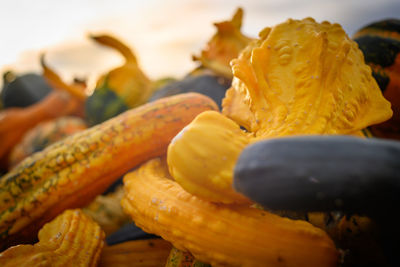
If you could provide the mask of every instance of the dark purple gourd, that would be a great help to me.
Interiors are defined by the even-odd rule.
[[[134,240],[138,240],[154,238],[159,238],[158,236],[144,232],[143,230],[135,225],[134,222],[131,222],[126,224],[116,231],[106,237],[106,241],[108,245],[113,245],[125,242]]]
[[[192,92],[196,92],[208,96],[214,100],[219,106],[221,108],[222,99],[223,99],[225,95],[225,91],[230,87],[231,83],[230,79],[212,74],[204,73],[200,73],[202,74],[189,75],[182,79],[182,80],[171,82],[166,85],[158,90],[151,96],[150,101],[153,101],[165,97],[183,93]]]
[[[52,91],[51,87],[45,80],[41,75],[30,73],[15,77],[10,80],[6,79],[12,74],[8,72],[3,75],[4,85],[1,94],[1,100],[4,108],[15,107],[26,107],[40,101]]]
[[[372,138],[364,139],[347,136],[307,136],[302,137],[293,137],[265,140],[255,143],[245,148],[238,160],[234,170],[234,189],[266,208],[275,210],[310,211],[321,211],[325,212],[338,210],[350,213],[373,215],[382,213],[388,210],[397,208],[400,203],[400,142]]]

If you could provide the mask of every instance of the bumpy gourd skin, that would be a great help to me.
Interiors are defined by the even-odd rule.
[[[4,267],[10,266],[66,266],[78,266],[82,267],[93,266],[97,266],[104,243],[105,234],[97,224],[88,217],[80,210],[67,210],[42,228],[39,233],[39,242],[34,245],[19,245],[10,248],[0,254],[0,265]]]
[[[242,126],[249,132],[244,136],[249,139],[240,143],[251,143],[261,139],[295,135],[329,135],[336,134],[359,135],[363,128],[389,119],[392,114],[389,101],[385,100],[376,82],[372,76],[370,67],[365,64],[362,53],[355,42],[348,37],[340,25],[326,22],[316,23],[311,17],[303,20],[289,20],[272,28],[265,28],[260,34],[260,39],[252,42],[243,50],[239,57],[231,62],[234,76],[232,86],[227,92],[223,102],[223,114],[214,114],[214,121],[210,120],[209,125],[216,124],[217,131],[211,133],[202,125],[200,120],[194,120],[168,147],[168,162],[172,175],[187,191],[211,201],[238,202],[238,199],[226,196],[226,192],[231,190],[232,184],[225,181],[232,181],[233,172],[227,173],[220,182],[215,181],[218,168],[222,171],[228,170],[225,166],[232,166],[240,152],[237,146],[234,156],[226,158],[232,163],[221,163],[212,159],[214,154],[214,147],[218,146],[217,155],[230,154],[234,138],[242,138],[240,134],[230,138],[220,138],[219,133]],[[237,123],[237,125],[227,127],[219,123],[224,119],[218,117],[223,115],[231,119],[231,125]],[[203,128],[203,137],[199,134],[193,135],[191,129]],[[210,197],[209,191],[215,190],[219,191],[219,198]],[[185,153],[186,157],[177,157],[175,150]],[[222,190],[214,185],[223,183],[225,186]],[[193,151],[207,155],[200,158]],[[206,140],[198,145],[197,140]],[[209,168],[199,168],[205,164]],[[201,187],[189,186],[201,184]]]
[[[272,28],[265,28],[260,34],[260,39],[248,46],[239,57],[232,62],[232,67],[235,78],[232,87],[227,94],[223,104],[223,113],[251,131],[257,136],[270,137],[298,134],[350,134],[369,126],[389,119],[392,114],[389,102],[383,98],[382,94],[376,82],[372,76],[370,67],[365,64],[362,53],[358,48],[357,44],[348,37],[340,25],[326,22],[316,23],[311,17],[303,20],[289,20]],[[240,101],[243,105],[235,105]]]
[[[156,101],[128,111],[110,120],[66,138],[27,158],[8,173],[0,178],[0,249],[24,242],[31,242],[42,225],[55,217],[65,209],[81,207],[87,204],[97,195],[103,192],[108,186],[122,175],[139,164],[151,158],[165,154],[167,146],[172,138],[199,113],[211,109],[218,110],[217,105],[208,97],[194,93],[188,93],[161,99]]]
[[[124,185],[125,195],[121,202],[126,213],[130,214],[137,225],[147,232],[154,233],[169,241],[177,248],[184,251],[189,250],[197,260],[216,266],[310,266],[336,266],[337,252],[334,244],[325,232],[304,221],[296,220],[290,220],[256,208],[252,208],[247,205],[227,205],[209,202],[196,197],[185,191],[174,181],[169,178],[168,167],[161,159],[157,158],[149,161],[136,170],[124,176]]]

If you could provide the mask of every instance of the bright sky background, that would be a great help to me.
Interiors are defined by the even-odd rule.
[[[88,33],[109,33],[119,38],[131,47],[135,52],[142,68],[148,76],[155,79],[166,76],[180,77],[187,73],[195,66],[191,59],[191,54],[198,54],[203,46],[216,31],[211,23],[230,19],[238,6],[244,7],[244,17],[242,30],[245,34],[255,37],[261,29],[284,21],[289,18],[301,19],[310,16],[320,22],[324,20],[340,23],[349,35],[353,34],[356,30],[365,25],[378,20],[391,17],[400,19],[400,0],[331,0],[327,1],[311,0],[247,0],[243,1],[231,0],[142,0],[52,0],[0,0],[0,30],[2,37],[0,43],[0,72],[10,69],[20,73],[31,71],[40,71],[39,56],[40,52],[46,52],[48,63],[67,80],[77,77],[85,77],[93,81],[102,73],[121,63],[121,57],[112,50],[100,47],[87,38]]]

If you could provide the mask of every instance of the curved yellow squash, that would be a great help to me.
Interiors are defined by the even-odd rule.
[[[172,180],[168,179],[169,175],[166,163],[157,158],[146,162],[138,169],[124,176],[125,194],[121,202],[126,213],[130,214],[135,223],[145,231],[159,235],[179,249],[185,251],[189,250],[196,259],[214,266],[275,266],[306,266],[311,267],[336,266],[337,252],[332,241],[325,232],[304,221],[299,221],[284,218],[262,210],[248,207],[248,205],[230,205],[218,204],[202,200],[188,193]]]
[[[241,130],[238,124],[226,117],[215,111],[201,113],[196,119],[182,130],[171,142],[168,148],[168,162],[169,170],[172,176],[184,189],[196,195],[200,195],[212,201],[225,203],[242,202],[250,202],[245,197],[235,191],[232,187],[232,176],[234,165],[240,153],[248,143],[249,139],[246,133]]]

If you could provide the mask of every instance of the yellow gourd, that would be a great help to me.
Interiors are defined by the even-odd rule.
[[[247,198],[234,191],[232,187],[232,176],[234,165],[240,153],[249,142],[248,134],[241,130],[238,124],[216,111],[210,111],[202,113],[176,136],[172,140],[169,146],[168,153],[168,160],[169,170],[172,176],[184,189],[189,191],[193,194],[202,196],[211,201],[227,203],[238,202],[248,202]]]
[[[84,214],[81,210],[67,210],[45,226],[38,232],[39,242],[33,245],[18,245],[10,248],[0,254],[0,263],[2,267],[21,266],[29,267],[34,266],[47,266],[68,267],[66,266],[92,267],[97,266],[104,243],[105,234],[98,225]]]
[[[137,169],[124,176],[124,186],[125,194],[121,202],[122,206],[126,213],[130,214],[135,223],[145,231],[159,235],[166,240],[172,243],[177,249],[190,252],[198,260],[205,263],[209,263],[213,266],[274,266],[298,266],[319,267],[336,266],[337,252],[334,243],[324,231],[304,221],[285,218],[247,205],[227,205],[209,202],[192,195],[184,190],[174,181],[169,178],[168,168],[164,161],[158,158],[147,162]]]
[[[321,135],[344,134],[362,136],[361,130],[367,126],[387,120],[392,114],[389,101],[385,100],[376,82],[372,76],[370,67],[365,64],[362,53],[355,42],[348,37],[340,25],[326,22],[318,23],[310,17],[302,20],[289,20],[274,27],[261,30],[259,39],[250,43],[242,52],[239,57],[231,62],[234,77],[231,88],[227,92],[223,102],[223,114],[215,113],[209,116],[205,125],[202,113],[169,144],[167,159],[172,176],[189,192],[210,201],[229,202],[240,202],[240,199],[231,197],[233,168],[237,157],[245,145],[261,139],[297,135]],[[231,155],[225,158],[231,162],[222,162],[213,157]],[[225,137],[226,132],[231,132],[235,128],[238,134]],[[240,126],[245,128],[247,132],[238,131]],[[214,175],[223,172],[223,176]],[[186,156],[178,156],[179,152]],[[231,121],[225,124],[220,122],[227,121]]]

